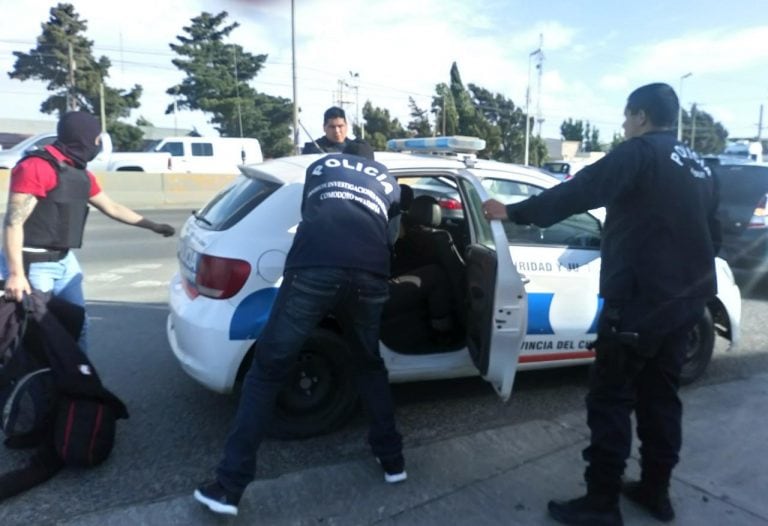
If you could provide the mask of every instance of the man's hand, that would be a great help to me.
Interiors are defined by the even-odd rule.
[[[156,233],[168,237],[174,235],[175,229],[171,225],[167,224],[160,224],[145,218],[143,218],[135,224],[137,226],[151,230]]]
[[[156,233],[164,236],[162,237],[169,237],[175,235],[175,229],[171,225],[167,224],[155,224],[155,227],[151,229]]]
[[[505,205],[498,201],[499,200],[491,199],[483,203],[483,209],[486,219],[491,220],[505,220],[509,219]]]
[[[24,275],[10,275],[5,282],[5,296],[18,302],[22,301],[24,294],[31,294],[31,287],[27,279]]]

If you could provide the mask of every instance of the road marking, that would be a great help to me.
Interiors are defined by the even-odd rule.
[[[170,281],[142,280],[144,281],[137,281],[130,284],[131,287],[140,288],[145,288],[165,286],[169,285]]]
[[[107,283],[116,281],[121,280],[124,276],[107,272],[86,276],[85,281],[88,282],[94,282]]]
[[[102,283],[111,283],[122,279],[127,274],[136,274],[152,270],[160,269],[164,266],[159,263],[145,263],[116,268],[96,274],[90,275],[86,275],[85,280],[87,282]],[[142,286],[155,286],[170,283],[153,281],[151,285],[139,285]]]

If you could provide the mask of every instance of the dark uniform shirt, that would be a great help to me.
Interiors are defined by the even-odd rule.
[[[286,269],[305,267],[338,267],[365,270],[388,278],[390,269],[391,247],[399,225],[399,206],[400,190],[396,181],[382,164],[365,158],[346,154],[332,154],[319,159],[309,166],[305,183],[302,206],[302,220],[299,225],[285,265]]]
[[[325,136],[321,137],[314,142],[306,142],[302,149],[302,154],[325,153],[341,153],[349,143],[353,142],[351,139],[347,138],[341,143],[336,143],[331,141]]]
[[[602,159],[583,169],[570,181],[560,184],[522,202],[506,206],[510,219],[516,222],[546,227],[574,214],[605,206],[607,213],[602,235],[600,293],[606,300],[637,301],[647,304],[678,299],[709,299],[716,294],[714,257],[719,246],[719,225],[716,218],[717,196],[715,182],[709,170],[688,147],[680,143],[669,132],[652,132],[623,142]]]

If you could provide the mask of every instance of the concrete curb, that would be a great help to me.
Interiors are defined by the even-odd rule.
[[[555,524],[546,514],[546,502],[551,498],[570,498],[583,493],[581,451],[588,441],[583,412],[574,412],[552,421],[532,421],[447,439],[405,450],[409,480],[399,485],[386,485],[373,458],[288,473],[273,480],[259,480],[250,486],[241,503],[239,516],[227,523],[283,525],[351,525],[390,524],[432,526],[449,524],[468,525],[540,525]],[[764,440],[768,426],[760,417],[768,401],[768,375],[749,379],[684,391],[686,441],[680,465],[673,480],[672,497],[678,516],[676,524],[768,525],[768,504],[762,495],[768,483],[768,448]],[[60,523],[68,525],[221,524],[223,519],[215,516],[191,499],[192,487],[188,494],[156,502],[97,512]],[[626,525],[646,525],[655,522],[630,502],[621,502]],[[637,462],[630,461],[627,476],[637,477]]]

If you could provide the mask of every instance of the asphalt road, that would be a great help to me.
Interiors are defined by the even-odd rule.
[[[106,385],[122,397],[130,409],[131,419],[119,423],[117,445],[108,463],[88,471],[65,470],[49,482],[21,496],[0,503],[0,525],[51,524],[97,510],[190,494],[197,484],[210,476],[221,452],[229,421],[235,411],[235,398],[208,392],[180,371],[165,339],[167,285],[175,269],[176,238],[162,238],[149,232],[115,223],[94,212],[89,220],[84,247],[78,254],[86,275],[85,287],[91,324],[90,354]],[[409,446],[426,444],[439,439],[580,410],[586,390],[586,367],[520,373],[510,403],[501,404],[489,386],[477,379],[413,383],[394,386],[399,425]],[[309,467],[368,457],[363,417],[359,415],[349,426],[331,435],[300,441],[266,441],[259,454],[259,478],[270,478]],[[726,353],[721,341],[712,363],[701,383],[718,383],[768,370],[768,342],[764,328],[768,323],[768,279],[754,283],[750,274],[738,274],[744,293],[741,346],[738,351]],[[180,227],[190,211],[146,211],[147,217]],[[0,471],[6,471],[24,460],[29,453],[0,449]]]

